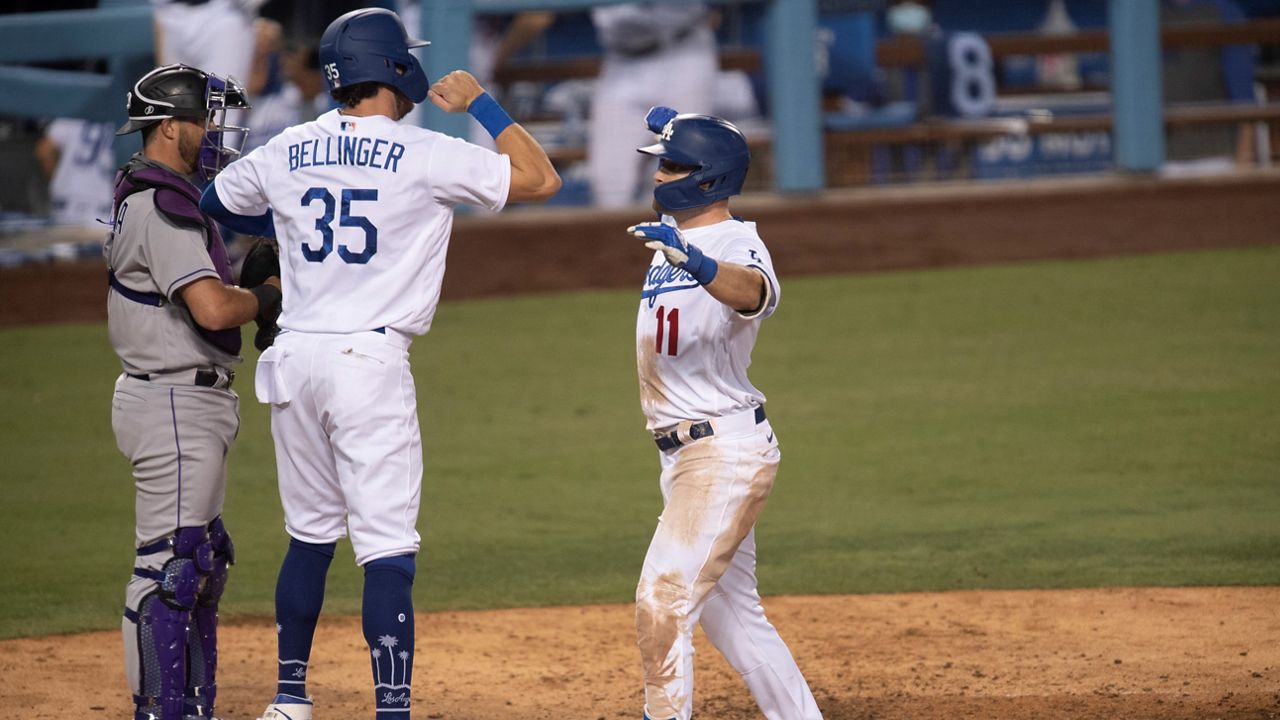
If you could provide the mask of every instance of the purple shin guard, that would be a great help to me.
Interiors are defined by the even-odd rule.
[[[215,705],[216,693],[218,605],[226,584],[229,566],[234,563],[234,547],[219,517],[209,525],[210,544],[212,548],[212,567],[205,579],[204,587],[191,614],[192,621],[188,633],[188,665],[186,695],[186,716],[191,717],[212,717]]]
[[[212,718],[216,698],[217,640],[218,610],[215,605],[198,605],[191,613],[192,621],[188,629],[187,648],[188,659],[185,694],[185,716],[190,717]]]
[[[136,699],[138,707],[134,717],[163,720],[181,720],[184,713],[187,664],[187,636],[190,612],[184,609],[172,607],[157,594],[144,600],[139,626],[140,644],[144,653],[155,655],[143,661],[142,689],[144,696]]]
[[[214,569],[214,554],[204,526],[180,528],[169,543],[172,555],[159,571],[135,570],[135,574],[155,580],[159,586],[141,601],[138,614],[139,650],[141,658],[141,695],[135,697],[135,720],[181,720],[189,714],[187,694],[192,634],[196,631],[192,613],[205,587],[205,577]]]

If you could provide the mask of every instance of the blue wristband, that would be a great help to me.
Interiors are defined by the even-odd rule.
[[[718,273],[718,264],[714,259],[703,254],[701,250],[693,245],[688,245],[688,253],[689,259],[683,267],[698,283],[704,286],[710,284]]]
[[[485,92],[472,101],[467,110],[485,129],[495,139],[509,126],[515,122],[489,93]]]

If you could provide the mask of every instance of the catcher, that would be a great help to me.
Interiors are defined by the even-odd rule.
[[[131,461],[136,488],[136,561],[127,589],[122,626],[127,676],[135,706],[134,720],[177,720],[212,717],[216,694],[218,606],[234,556],[232,541],[221,518],[226,485],[226,459],[239,429],[238,396],[231,389],[242,343],[239,326],[253,319],[270,328],[282,305],[278,278],[262,277],[250,291],[236,287],[217,224],[198,209],[199,192],[189,178],[210,179],[236,153],[222,143],[245,129],[225,126],[225,111],[249,107],[244,91],[233,79],[223,79],[186,65],[168,65],[149,72],[135,84],[127,99],[129,119],[116,134],[143,133],[143,149],[116,174],[112,229],[103,247],[110,288],[107,299],[109,337],[122,366],[112,400],[112,425],[120,451]]]

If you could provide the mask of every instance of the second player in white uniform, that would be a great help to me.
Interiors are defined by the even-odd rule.
[[[312,712],[305,684],[313,634],[323,598],[325,578],[336,541],[349,533],[357,562],[364,568],[363,631],[370,650],[377,717],[408,719],[414,647],[412,585],[420,537],[416,529],[422,472],[422,448],[408,350],[412,337],[428,332],[439,295],[455,206],[466,203],[497,211],[510,201],[545,201],[561,184],[543,149],[466,72],[452,72],[431,87],[409,48],[427,44],[409,39],[398,17],[386,9],[354,11],[333,21],[322,38],[319,56],[333,95],[344,107],[286,131],[228,168],[205,195],[201,205],[226,222],[271,217],[279,244],[284,307],[275,344],[260,357],[255,380],[258,399],[271,404],[279,486],[290,543],[276,588],[279,664],[277,694],[263,718],[307,720]],[[445,112],[469,111],[494,137],[500,154],[398,120],[428,96]]]
[[[645,717],[649,720],[690,719],[694,689],[693,630],[700,623],[707,636],[742,677],[766,718],[773,720],[821,719],[814,697],[786,644],[765,616],[757,588],[754,525],[772,489],[780,458],[777,439],[764,412],[765,396],[748,380],[747,371],[761,322],[772,314],[779,300],[779,284],[768,252],[753,224],[731,216],[728,199],[741,192],[750,157],[744,136],[722,119],[656,107],[645,120],[650,130],[660,134],[659,143],[639,150],[661,160],[655,175],[654,207],[664,218],[627,229],[655,251],[647,272],[637,316],[636,349],[642,409],[659,451],[664,508],[645,558],[636,593],[636,628],[645,681]]]

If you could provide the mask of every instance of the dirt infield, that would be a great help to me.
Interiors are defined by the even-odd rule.
[[[989,592],[768,598],[765,607],[799,659],[827,720],[996,718],[1057,719],[1132,718],[1137,719],[1280,718],[1280,587]],[[640,671],[629,605],[419,614],[415,686],[415,717],[450,720],[638,719],[642,702]],[[125,694],[119,633],[105,632],[74,636],[0,641],[0,716],[25,720],[127,718],[131,708]],[[357,618],[325,618],[319,628],[309,678],[318,720],[371,716],[370,663]],[[274,691],[274,628],[265,622],[235,624],[222,630],[219,715],[230,720],[256,718]],[[699,633],[695,717],[740,720],[760,717],[743,683]]]

